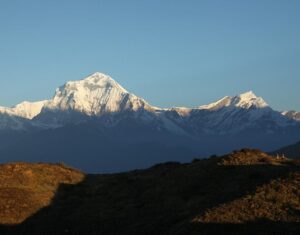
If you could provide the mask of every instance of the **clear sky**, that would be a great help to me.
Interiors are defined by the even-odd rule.
[[[273,107],[278,110],[294,109],[300,111],[300,0],[294,0],[135,0],[0,0],[0,106],[11,106],[23,100],[33,101],[52,98],[55,88],[70,80],[77,80],[97,71],[109,74],[129,91],[144,98],[153,105],[164,107],[175,106],[186,106],[190,107],[208,103],[227,95],[233,95],[250,90],[263,97]]]

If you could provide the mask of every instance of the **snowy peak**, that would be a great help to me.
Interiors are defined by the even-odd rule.
[[[11,108],[1,107],[0,108],[0,113],[3,113],[10,116],[14,116],[21,117],[27,119],[32,119],[38,115],[41,111],[44,106],[48,101],[46,99],[45,101],[31,102],[25,101]]]
[[[249,109],[247,108],[264,108],[268,107],[268,104],[260,97],[258,97],[251,91],[244,93],[237,96],[233,97],[233,104],[237,107]]]
[[[97,72],[81,80],[68,82],[63,86],[57,89],[54,97],[45,107],[45,109],[56,110],[72,110],[84,113],[88,115],[100,115],[108,112],[112,113],[124,110],[137,110],[141,108],[150,108],[150,106],[142,99],[130,93],[109,76],[98,72]]]
[[[70,82],[66,84],[79,83],[83,84],[87,88],[93,89],[100,88],[104,88],[109,89],[114,88],[119,90],[125,93],[129,93],[124,88],[113,79],[109,76],[99,72],[97,72],[85,78],[80,81]]]
[[[261,97],[257,97],[252,91],[248,91],[250,92],[243,93],[239,95],[233,97],[227,96],[216,102],[206,105],[200,106],[199,109],[210,110],[218,110],[225,107],[232,107],[246,109],[254,108],[259,109],[268,107],[268,104]]]
[[[283,115],[296,121],[300,121],[300,112],[292,111],[285,111],[281,113]]]
[[[41,111],[44,106],[48,101],[46,99],[45,101],[33,102],[28,102],[26,101],[19,104],[12,108],[15,115],[18,116],[28,119],[32,119],[38,115]]]

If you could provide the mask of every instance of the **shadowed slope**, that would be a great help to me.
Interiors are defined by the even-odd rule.
[[[62,183],[67,184],[76,184],[84,179],[84,174],[76,170],[64,166],[60,164],[38,164],[16,163],[0,165],[0,218],[1,224],[5,224],[9,225],[18,224],[22,222],[43,207],[50,205],[51,200],[56,194],[59,187]]]
[[[243,150],[224,157],[204,160],[196,160],[189,164],[170,163],[160,164],[146,170],[110,175],[87,175],[85,180],[75,185],[61,184],[51,204],[31,216],[23,223],[16,227],[6,228],[8,232],[15,234],[68,234],[211,234],[219,233],[228,234],[275,234],[279,231],[286,232],[278,234],[296,234],[299,228],[300,216],[299,212],[300,202],[300,167],[291,160],[284,158],[275,159],[257,150]]]
[[[271,153],[271,154],[275,155],[279,154],[280,155],[284,155],[295,158],[300,158],[300,141],[296,143],[282,148]]]

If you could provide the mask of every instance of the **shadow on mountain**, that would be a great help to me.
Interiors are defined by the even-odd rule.
[[[192,141],[188,138],[172,134],[165,130],[157,130],[156,126],[148,124],[143,124],[131,119],[122,120],[116,126],[110,127],[105,126],[106,122],[103,116],[101,120],[94,120],[78,125],[69,125],[59,128],[34,132],[14,133],[9,134],[0,132],[0,163],[15,161],[38,162],[63,162],[74,167],[79,168],[88,173],[108,173],[123,172],[135,169],[140,169],[147,168],[154,164],[171,160],[176,161],[181,161],[184,159],[192,160],[192,156],[198,156],[197,151],[189,149],[189,146]]]
[[[90,173],[108,173],[123,172],[135,169],[143,169],[160,162],[171,161],[189,162],[196,156],[207,157],[213,154],[221,155],[246,146],[261,149],[265,151],[271,151],[298,141],[300,137],[300,124],[283,116],[279,113],[268,109],[249,109],[224,107],[219,110],[195,110],[186,116],[182,116],[177,110],[165,111],[162,119],[147,111],[112,113],[104,114],[99,117],[89,117],[79,112],[69,111],[54,113],[42,113],[34,119],[37,123],[27,131],[5,130],[0,130],[0,163],[12,161],[47,162],[62,162]],[[60,120],[63,126],[55,128],[37,128],[39,122],[47,124],[56,119]],[[275,124],[279,120],[290,125],[283,126]],[[260,117],[258,120],[252,121],[251,116]],[[258,115],[262,110],[263,116]]]
[[[211,209],[229,203],[246,196],[255,194],[257,189],[265,184],[271,187],[282,187],[277,179],[284,179],[288,181],[290,176],[299,171],[299,167],[290,163],[279,165],[220,165],[218,159],[210,159],[206,160],[196,160],[190,164],[181,164],[174,162],[156,165],[146,170],[134,171],[126,173],[109,175],[87,175],[83,181],[75,185],[61,184],[58,189],[54,198],[49,206],[41,209],[35,214],[25,220],[22,224],[14,226],[2,226],[0,230],[1,234],[103,234],[107,235],[112,234],[214,234],[299,234],[300,224],[294,222],[288,217],[283,221],[275,221],[265,217],[261,218],[249,212],[246,218],[240,217],[241,221],[252,221],[238,224],[231,222],[223,223],[214,221],[202,222],[194,222],[195,218],[204,214]],[[261,204],[269,196],[267,191],[256,204]],[[300,218],[300,210],[294,210],[292,213],[294,217]],[[237,212],[241,208],[234,208]],[[280,206],[280,201],[276,202]]]

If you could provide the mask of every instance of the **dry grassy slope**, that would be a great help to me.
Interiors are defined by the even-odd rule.
[[[59,165],[33,164],[2,165],[0,187],[1,197],[0,224],[20,222],[40,208],[42,209],[19,226],[10,228],[6,234],[42,234],[76,234],[131,234],[165,234],[275,234],[300,234],[300,167],[298,162],[285,158],[274,158],[257,150],[251,150],[245,149],[223,157],[204,160],[196,160],[189,164],[169,163],[157,165],[148,169],[119,174],[107,175],[89,175],[85,176],[79,172]],[[67,183],[60,186],[50,206],[42,208],[49,203],[59,183]],[[72,186],[67,184],[81,182]]]
[[[13,164],[0,165],[0,224],[18,224],[20,223],[43,207],[48,206],[55,194],[60,183],[71,184],[76,184],[83,180],[84,174],[78,171],[66,167],[62,165],[46,164],[13,163]]]
[[[256,188],[255,191],[233,201],[228,203],[219,205],[206,211],[202,216],[195,217],[193,222],[198,223],[236,223],[234,224],[249,222],[257,220],[265,220],[287,222],[295,222],[300,223],[300,170],[291,171],[291,172],[282,178],[276,178]],[[247,151],[237,152],[221,159],[219,164],[224,166],[243,165],[259,165],[264,164],[285,167],[297,166],[299,163],[284,157],[271,157],[265,153],[253,150],[251,151]]]

